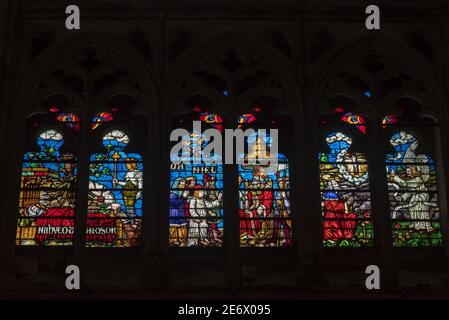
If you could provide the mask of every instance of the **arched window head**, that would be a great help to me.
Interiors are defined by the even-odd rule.
[[[388,185],[390,216],[392,225],[393,247],[442,247],[442,241],[438,192],[436,165],[432,156],[435,149],[435,134],[436,120],[421,115],[424,108],[415,98],[403,97],[396,101],[392,113],[384,116],[381,123],[386,136],[386,141],[388,145],[388,151],[386,155],[386,170]]]
[[[216,113],[211,110],[212,100],[209,98],[202,95],[195,95],[186,99],[185,103],[191,111],[189,113],[180,115],[175,118],[174,125],[188,128],[193,121],[200,121],[206,124],[206,127],[210,128],[214,128],[222,132],[223,130],[223,120],[222,116]]]
[[[386,165],[388,184],[390,211],[392,222],[393,245],[397,247],[405,247],[442,246],[442,238],[440,230],[440,215],[438,203],[438,194],[435,163],[429,155],[419,152],[419,142],[413,134],[404,130],[394,132],[389,141],[391,146],[394,151],[386,155]]]
[[[243,128],[247,125],[255,121],[256,121],[257,118],[255,114],[244,114],[240,116],[239,116],[237,120],[238,125],[236,126],[239,128]]]
[[[386,116],[382,118],[382,127],[385,128],[390,125],[392,125],[398,122],[398,119],[396,115],[390,114],[391,115],[386,115]]]
[[[109,122],[114,120],[113,114],[110,112],[99,112],[94,115],[91,126],[92,130],[94,130],[96,129],[104,123]]]
[[[353,247],[372,246],[374,242],[374,237],[371,206],[371,197],[369,181],[368,163],[364,153],[359,151],[361,143],[366,133],[366,120],[361,116],[355,113],[345,113],[342,109],[339,115],[325,116],[320,119],[320,123],[323,141],[321,145],[321,151],[318,156],[320,176],[321,206],[321,211],[323,222],[323,246],[328,247]]]
[[[215,128],[221,132],[223,132],[223,120],[221,116],[215,113],[204,112],[200,114],[199,119],[199,120],[211,125],[212,125],[213,128]]]
[[[78,116],[74,113],[68,112],[62,112],[57,115],[56,120],[66,124],[69,128],[73,129],[77,132],[79,132],[80,128],[80,120]]]
[[[37,138],[38,150],[26,152],[23,159],[19,201],[19,213],[16,237],[16,244],[22,246],[60,246],[73,244],[76,189],[76,180],[77,168],[75,155],[69,152],[65,152],[61,149],[64,143],[63,133],[55,129],[47,129],[40,132]]]
[[[351,125],[354,125],[358,130],[364,134],[366,134],[367,129],[365,124],[366,122],[363,116],[355,113],[349,112],[350,113],[346,113],[341,116],[341,120]]]

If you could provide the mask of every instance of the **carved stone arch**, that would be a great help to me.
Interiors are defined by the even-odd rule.
[[[56,39],[56,35],[54,31],[50,29],[47,25],[43,27],[38,29],[33,30],[30,36],[30,41],[28,45],[27,51],[29,55],[30,60],[34,60],[37,57],[42,53],[46,51],[46,49],[54,43]]]
[[[225,70],[219,66],[208,65],[202,61],[197,64],[199,65],[192,66],[191,70],[184,79],[180,91],[188,90],[194,90],[200,88],[206,87],[211,89],[215,92],[222,94],[224,89],[228,89],[231,82],[231,79]]]
[[[265,65],[261,65],[257,66],[245,66],[240,70],[236,72],[234,79],[237,91],[236,94],[238,100],[240,95],[245,95],[249,89],[250,92],[253,88],[262,87],[267,88],[268,91],[270,87],[274,91],[280,91],[283,86],[282,81],[280,78],[273,74],[272,70],[270,70]]]
[[[440,114],[436,112],[433,106],[434,101],[432,96],[430,96],[426,93],[417,91],[413,91],[409,88],[403,88],[391,94],[382,101],[382,107],[379,114],[379,121],[384,117],[389,114],[398,115],[398,110],[394,107],[396,107],[396,102],[404,98],[408,98],[414,100],[422,106],[422,108],[418,113],[419,118],[428,118],[432,122],[436,124],[440,123],[441,119]]]
[[[168,109],[165,118],[170,119],[178,115],[187,114],[193,112],[185,103],[188,98],[197,95],[202,95],[211,99],[212,100],[212,104],[207,112],[213,112],[219,114],[223,119],[224,123],[232,123],[233,119],[233,115],[230,101],[223,96],[211,89],[206,87],[200,88],[191,88],[184,90],[178,95],[175,98],[168,112]]]
[[[294,102],[283,91],[278,88],[274,88],[267,86],[257,86],[244,94],[240,97],[236,103],[235,115],[239,116],[244,113],[252,113],[248,112],[250,107],[252,107],[252,103],[254,99],[260,96],[266,95],[274,98],[280,102],[273,112],[274,114],[286,116],[292,119],[295,115],[291,107]]]
[[[188,54],[188,52],[195,44],[199,42],[199,38],[195,36],[193,31],[189,27],[185,26],[179,27],[174,29],[170,31],[168,37],[170,41],[168,45],[168,57],[170,61],[175,61],[173,60],[180,59],[184,55]]]
[[[140,56],[145,59],[148,64],[150,64],[154,57],[154,49],[151,45],[152,39],[142,26],[139,26],[126,33],[126,38],[123,44],[124,47],[135,55]],[[142,62],[144,61],[142,58]]]
[[[439,118],[438,114],[433,107],[436,102],[433,96],[429,95],[428,93],[410,85],[407,85],[393,92],[388,95],[381,101],[380,110],[381,117],[388,114],[395,114],[399,111],[395,109],[395,103],[399,100],[403,98],[409,98],[414,100],[422,106],[422,108],[419,113],[419,115],[423,115],[427,114]]]
[[[91,116],[98,112],[106,110],[110,107],[108,104],[108,100],[116,96],[123,95],[128,96],[134,100],[135,104],[134,108],[132,110],[133,113],[139,113],[147,116],[151,114],[152,111],[150,110],[151,106],[149,106],[152,102],[145,94],[136,88],[127,84],[123,83],[118,83],[104,89],[93,99],[92,103],[92,107],[89,113]]]
[[[275,48],[280,52],[288,59],[291,60],[295,49],[292,45],[292,40],[289,36],[288,32],[285,31],[281,26],[275,26],[265,31],[264,36],[264,40]]]
[[[75,64],[70,58],[66,56],[62,56],[58,59],[55,59],[51,65],[41,74],[41,82],[38,86],[46,86],[50,84],[58,82],[70,87],[80,95],[83,95],[85,88],[85,86],[88,81],[88,77],[79,65]],[[73,80],[82,82],[80,83],[76,83],[74,88]]]
[[[281,85],[294,102],[294,103],[300,110],[301,101],[299,96],[297,75],[292,72],[294,69],[288,59],[281,54],[277,49],[270,47],[255,40],[233,32],[228,32],[218,35],[199,44],[194,46],[184,55],[175,61],[170,68],[168,79],[175,79],[168,84],[169,92],[176,92],[180,91],[186,78],[188,78],[192,68],[199,61],[204,62],[210,56],[227,47],[237,47],[241,50],[246,49],[251,59],[258,59],[264,61],[263,66],[269,69],[271,73],[280,79]]]
[[[259,41],[235,32],[220,32],[191,47],[186,54],[169,68],[173,71],[185,69],[186,63],[194,58],[193,60],[199,60],[199,56],[203,57],[212,50],[216,49],[230,41],[234,41],[243,46],[247,46],[258,49],[261,55],[271,58],[275,64],[281,66],[282,70],[288,71],[287,74],[293,74],[289,70],[290,64],[289,60],[280,54],[273,48],[268,47]]]
[[[20,118],[25,118],[37,111],[48,112],[48,107],[41,104],[47,99],[57,95],[60,95],[67,99],[68,104],[64,110],[66,112],[74,112],[80,117],[84,116],[84,111],[82,107],[84,105],[84,101],[74,92],[71,89],[61,85],[55,84],[51,85],[41,89],[33,94],[30,98],[27,107],[21,110],[22,117]]]
[[[329,84],[329,78],[341,69],[341,65],[348,62],[351,57],[357,56],[361,52],[365,52],[372,48],[376,48],[376,52],[380,52],[388,57],[390,61],[389,68],[398,72],[405,72],[411,76],[416,81],[421,80],[420,84],[428,91],[429,95],[435,98],[434,110],[440,117],[447,118],[447,111],[444,105],[444,97],[440,86],[436,78],[434,70],[427,60],[418,55],[406,45],[388,35],[382,34],[378,34],[360,38],[355,37],[350,41],[344,43],[332,50],[332,55],[325,60],[321,61],[320,65],[312,72],[316,75],[313,78],[311,96],[315,99],[323,99],[322,91],[324,87]],[[311,110],[312,114],[316,114],[317,110]],[[354,65],[354,69],[360,66]],[[312,102],[312,108],[316,104]],[[367,75],[370,71],[366,71]]]
[[[102,89],[96,88],[97,84],[106,77],[113,77],[109,82],[113,84],[120,83],[124,83],[133,84],[135,80],[132,75],[132,71],[125,64],[120,61],[116,61],[118,62],[113,64],[106,64],[99,67],[90,73],[90,84],[95,92],[94,96]],[[112,84],[104,84],[103,89],[111,85]]]
[[[314,31],[310,40],[309,59],[312,63],[316,63],[322,59],[325,60],[328,56],[332,54],[332,48],[337,44],[337,40],[334,34],[327,26],[321,25]]]
[[[316,105],[312,106],[315,108],[312,111],[315,116],[333,113],[331,102],[332,99],[341,96],[345,97],[353,101],[357,107],[355,111],[362,113],[366,115],[371,118],[375,118],[375,112],[367,97],[360,92],[356,89],[344,83],[340,83],[331,85],[324,89],[320,92],[321,100],[315,100]]]
[[[53,63],[72,52],[77,51],[81,48],[89,48],[87,47],[101,48],[105,51],[121,58],[122,64],[127,66],[130,71],[135,77],[139,85],[141,91],[152,98],[154,105],[157,105],[157,91],[155,82],[145,63],[138,58],[129,53],[122,44],[110,40],[96,33],[90,32],[86,32],[73,36],[68,36],[58,42],[53,44],[49,47],[40,55],[35,60],[26,73],[24,83],[16,103],[18,109],[22,109],[27,103],[31,96],[38,88],[46,71],[50,69]],[[157,110],[155,107],[153,111]]]

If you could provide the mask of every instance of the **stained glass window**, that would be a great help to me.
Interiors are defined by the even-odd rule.
[[[278,100],[270,96],[262,95],[253,100],[251,111],[240,115],[236,120],[237,128],[244,129],[252,128],[256,131],[246,138],[246,152],[242,155],[244,162],[238,165],[240,236],[240,247],[293,247],[292,222],[290,203],[290,181],[288,157],[284,154],[272,150],[273,142],[277,143],[280,150],[286,150],[291,144],[291,133],[288,128],[292,125],[281,126],[291,121],[286,117],[275,115],[275,110],[279,104]],[[274,140],[266,130],[274,129],[278,131],[278,139]],[[258,128],[264,128],[260,132]]]
[[[239,183],[239,205],[240,227],[240,245],[243,247],[288,247],[292,246],[292,225],[289,195],[289,170],[288,159],[282,154],[267,155],[265,148],[260,146],[263,142],[269,149],[271,142],[269,135],[261,136],[257,133],[247,138],[248,146],[252,146],[245,155],[245,162],[238,165]],[[277,157],[277,165],[262,165],[262,159],[268,160],[267,157]],[[250,159],[255,161],[256,163],[249,162]]]
[[[391,125],[397,123],[398,121],[397,117],[394,115],[386,115],[382,120],[382,124],[383,128],[385,128],[389,125]]]
[[[327,247],[349,247],[372,246],[374,239],[370,196],[368,166],[367,160],[363,154],[352,150],[353,138],[348,134],[339,131],[335,131],[328,134],[325,139],[327,151],[319,153],[320,184],[321,194],[321,208],[323,223],[323,244]]]
[[[53,246],[72,245],[73,242],[77,168],[75,154],[61,151],[61,147],[64,143],[64,137],[60,132],[54,129],[48,129],[40,133],[37,139],[38,151],[30,151],[24,154],[22,170],[19,201],[19,213],[16,237],[16,244],[23,246]]]
[[[59,121],[64,123],[70,128],[76,130],[74,131],[79,131],[80,127],[80,121],[78,116],[74,113],[59,113],[59,115],[55,118]]]
[[[126,133],[117,129],[113,129],[106,132],[102,139],[105,152],[92,154],[90,158],[90,170],[89,187],[87,233],[86,245],[90,247],[130,247],[137,246],[140,241],[142,216],[143,182],[143,160],[139,154],[125,152],[130,140]]]
[[[93,117],[92,122],[92,130],[93,130],[97,129],[100,125],[106,122],[109,122],[113,120],[113,116],[112,113],[108,112],[99,112]]]
[[[442,239],[440,228],[440,214],[438,204],[438,195],[435,163],[431,156],[418,152],[419,144],[417,139],[412,133],[402,130],[394,133],[389,140],[394,152],[386,155],[386,165],[388,184],[390,211],[392,222],[393,245],[398,247],[442,246]]]
[[[256,116],[253,114],[244,114],[237,118],[238,128],[242,128],[248,124],[252,123],[252,122],[256,121]],[[257,109],[256,110],[260,111],[260,107],[256,107]]]
[[[205,112],[200,115],[199,120],[200,120],[211,125],[215,128],[221,132],[223,131],[223,127],[222,123],[223,123],[222,117],[215,113],[211,113]]]
[[[342,121],[355,126],[358,130],[364,134],[366,134],[366,129],[365,120],[363,116],[357,114],[351,113],[345,113],[341,118]]]
[[[177,164],[171,164],[170,169],[170,192],[169,233],[169,246],[174,247],[216,247],[223,245],[223,231],[224,227],[223,216],[223,169],[221,164],[208,164],[202,163],[196,164],[192,162],[192,155],[183,159],[185,163]],[[191,133],[188,140],[192,151],[196,144],[201,144],[203,149],[208,142],[201,134]]]

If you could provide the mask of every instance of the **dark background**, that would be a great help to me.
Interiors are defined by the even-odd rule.
[[[371,2],[352,0],[207,1],[203,0],[65,1],[1,0],[0,8],[0,298],[19,298],[148,298],[152,299],[217,298],[289,299],[300,298],[365,298],[369,299],[426,298],[448,298],[449,230],[447,220],[447,191],[449,79],[449,6],[446,0],[407,0],[375,1],[381,10],[381,30],[365,30],[365,8]],[[138,132],[145,163],[144,222],[142,246],[131,249],[84,249],[80,231],[72,248],[16,248],[14,243],[21,158],[29,142],[27,118],[48,108],[48,99],[56,95],[64,96],[68,109],[77,112],[85,126],[94,113],[109,107],[112,98],[122,95],[132,100],[132,112],[146,122],[146,129]],[[232,123],[237,116],[247,112],[256,96],[267,95],[276,98],[276,118],[289,120],[281,123],[291,140],[289,155],[292,173],[292,203],[296,246],[290,249],[246,249],[238,247],[237,201],[228,195],[237,194],[231,168],[225,178],[226,243],[223,248],[169,249],[167,237],[168,221],[168,167],[169,135],[174,117],[189,112],[188,98],[200,94],[210,99],[210,110],[222,115],[225,123]],[[429,145],[438,164],[444,248],[392,249],[388,227],[388,214],[377,196],[381,208],[376,213],[376,245],[372,248],[350,249],[323,249],[321,245],[320,203],[316,155],[320,145],[317,121],[321,115],[332,113],[331,99],[340,93],[352,98],[356,110],[362,112],[374,125],[384,115],[395,110],[395,100],[409,96],[420,103],[420,115],[436,118],[437,128],[423,145]],[[69,293],[65,288],[65,267],[69,264],[80,265],[82,279],[81,290]],[[371,264],[380,265],[382,272],[380,291],[372,292],[365,289],[365,267]],[[81,11],[81,30],[65,29],[65,6],[77,4]],[[363,148],[376,159],[376,146],[386,138],[371,133]],[[81,137],[76,147],[80,158],[86,158],[90,148]],[[360,83],[366,84],[373,93],[368,100],[360,90]],[[372,181],[382,181],[383,170],[371,172]],[[373,183],[373,192],[381,192],[381,185]],[[230,91],[226,98],[222,93],[224,87]],[[76,229],[82,231],[83,217]]]

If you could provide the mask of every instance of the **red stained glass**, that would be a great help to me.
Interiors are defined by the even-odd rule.
[[[335,112],[338,113],[343,113],[345,111],[343,107],[341,106],[336,106],[334,109]]]
[[[386,115],[382,120],[382,124],[383,128],[387,127],[387,126],[398,122],[398,118],[394,115]]]
[[[61,122],[66,123],[66,125],[75,130],[75,131],[79,131],[80,127],[80,123],[79,125],[80,120],[78,116],[74,113],[60,113],[57,117],[56,119]]]
[[[53,106],[50,107],[49,111],[54,113],[59,112],[60,112],[60,109],[58,107],[53,105]]]
[[[366,134],[365,118],[364,120],[363,116],[351,113],[346,113],[345,115],[341,117],[341,120],[349,124],[354,125],[356,126],[358,130],[362,132],[364,134]]]
[[[260,106],[255,106],[254,109],[255,112],[259,112],[263,110],[262,109]]]
[[[217,114],[213,113],[202,113],[199,118],[202,121],[206,123],[210,124],[215,128],[221,132],[223,131],[222,122],[223,122],[222,117]]]
[[[95,115],[92,120],[92,130],[94,130],[99,127],[102,123],[107,122],[109,122],[113,120],[113,117],[111,113],[107,112],[100,112]]]
[[[243,114],[237,119],[238,127],[239,128],[243,127],[245,125],[253,122],[256,120],[256,116],[253,114]]]
[[[197,105],[195,106],[191,109],[195,112],[201,112],[203,110],[201,106]]]

